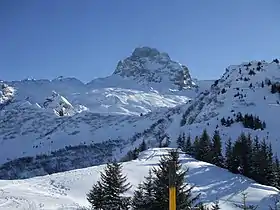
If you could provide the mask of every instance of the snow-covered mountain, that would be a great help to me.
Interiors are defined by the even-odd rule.
[[[35,210],[57,210],[61,209],[66,210],[76,210],[83,206],[88,208],[89,204],[86,198],[86,194],[90,191],[91,187],[99,178],[99,172],[103,169],[104,165],[81,169],[23,180],[15,180],[11,181],[5,180],[0,180],[0,209]],[[200,200],[209,206],[218,199],[222,210],[236,210],[235,204],[240,204],[242,200],[242,193],[247,193],[247,200],[248,204],[258,205],[258,209],[265,210],[269,210],[269,205],[273,205],[279,191],[275,188],[258,184],[253,181],[242,176],[230,173],[225,170],[204,162],[198,161],[186,155],[180,154],[180,160],[183,164],[182,169],[189,168],[187,175],[187,182],[195,186],[193,192],[195,194],[201,193]],[[128,176],[128,181],[133,185],[128,194],[132,196],[134,190],[140,182],[144,181],[144,176],[148,176],[148,170],[152,167],[156,167],[161,155],[167,154],[168,148],[164,149],[158,149],[150,149],[140,154],[139,159],[132,161],[123,163],[124,174]]]
[[[28,79],[10,82],[4,81],[0,82],[2,84],[10,87],[15,90],[14,97],[14,101],[36,105],[43,107],[46,100],[51,96],[53,91],[63,97],[75,108],[74,112],[87,111],[94,113],[136,115],[145,114],[159,108],[168,108],[185,103],[195,97],[199,91],[209,87],[208,83],[200,86],[196,85],[190,76],[188,68],[172,60],[167,53],[162,53],[155,49],[148,47],[142,47],[134,50],[131,56],[119,62],[113,74],[105,78],[98,78],[86,84],[74,78],[65,78],[61,77],[51,80],[39,79],[41,80]]]

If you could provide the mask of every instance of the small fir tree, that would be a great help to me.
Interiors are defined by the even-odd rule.
[[[132,209],[135,210],[145,210],[145,205],[144,192],[142,184],[139,184],[137,189],[134,191],[133,198],[131,204]]]
[[[196,152],[196,159],[207,162],[211,162],[212,158],[212,154],[213,155],[211,151],[212,146],[210,138],[206,130],[207,129],[204,129],[202,134],[199,140],[198,149]]]
[[[168,156],[163,156],[160,161],[158,168],[152,168],[155,175],[154,183],[155,197],[154,204],[154,208],[160,210],[168,210],[169,206],[169,162],[174,160],[176,165],[175,167],[176,173],[175,177],[176,189],[176,201],[178,209],[183,210],[187,210],[191,208],[194,204],[198,197],[192,197],[191,192],[194,187],[189,187],[189,185],[184,183],[185,177],[187,170],[182,170],[182,165],[179,160],[179,155],[178,151],[171,151]]]
[[[225,166],[230,172],[234,172],[235,170],[234,158],[233,153],[233,148],[231,139],[229,138],[226,143],[225,154]],[[237,165],[236,167],[238,167]]]
[[[105,168],[103,173],[102,171],[100,175],[101,176],[100,181],[98,181],[96,185],[94,185],[92,189],[87,196],[88,200],[91,204],[93,208],[99,209],[118,210],[124,210],[129,209],[130,202],[130,198],[123,195],[130,189],[131,185],[127,181],[127,177],[122,174],[122,165],[114,161],[113,163],[108,163]]]
[[[143,140],[139,147],[139,151],[142,152],[146,150],[147,150],[147,145],[145,141],[146,140]]]
[[[180,134],[177,140],[177,147],[183,150],[184,144],[185,143],[182,135]]]
[[[146,177],[144,182],[138,186],[138,189],[134,192],[134,196],[132,202],[132,209],[135,210],[156,210],[154,207],[154,199],[155,201],[154,192],[155,190],[153,180],[152,173],[150,169],[148,176]]]
[[[194,155],[193,151],[193,147],[192,144],[190,134],[189,134],[185,142],[184,148],[184,152],[189,155]]]
[[[105,194],[104,190],[99,180],[97,183],[93,185],[92,189],[90,191],[87,195],[87,199],[93,208],[98,210],[102,210],[105,204],[105,199],[104,201]]]
[[[247,193],[242,193],[242,203],[240,204],[235,204],[236,207],[241,209],[244,210],[256,210],[257,208],[257,206],[247,204]]]
[[[221,138],[218,131],[216,130],[215,130],[212,140],[212,156],[213,158],[211,162],[212,163],[219,167],[223,167],[223,160],[224,162],[222,152]]]

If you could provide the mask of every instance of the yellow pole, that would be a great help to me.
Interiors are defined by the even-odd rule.
[[[170,161],[169,166],[169,210],[176,210],[176,194],[175,177],[175,172],[176,174],[175,167],[175,161]]]

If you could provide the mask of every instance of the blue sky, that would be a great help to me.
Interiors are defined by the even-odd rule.
[[[1,0],[0,5],[0,79],[9,80],[23,79],[28,77],[37,78],[53,78],[58,76],[75,77],[85,82],[89,81],[94,78],[110,75],[114,70],[118,61],[130,55],[134,48],[138,46],[150,46],[169,53],[171,58],[188,66],[193,77],[204,79],[218,78],[229,64],[238,64],[244,61],[256,59],[272,60],[273,58],[280,57],[280,0],[274,0],[236,0],[232,1],[228,0],[149,0],[139,1],[123,0],[119,1],[115,0],[46,0]]]

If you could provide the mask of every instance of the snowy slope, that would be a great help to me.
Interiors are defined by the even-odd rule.
[[[103,169],[103,165],[92,167],[76,170],[23,180],[8,181],[4,180],[0,180],[0,209],[21,210],[25,209],[34,210],[44,209],[47,210],[70,210],[78,209],[79,206],[88,206],[85,194],[90,190],[93,183],[97,181],[99,177],[99,172]],[[231,210],[238,209],[232,205],[241,201],[241,192],[248,193],[248,203],[258,205],[260,210],[269,210],[268,205],[273,204],[274,198],[278,192],[275,188],[260,185],[240,175],[233,174],[210,164],[198,161],[185,155],[181,154],[180,159],[183,164],[183,168],[189,168],[187,179],[190,184],[195,186],[193,193],[201,193],[201,200],[209,205],[217,199],[219,200],[222,210]],[[160,155],[167,154],[168,148],[164,149],[150,149],[142,153],[138,159],[134,161],[123,163],[124,171],[133,187],[128,193],[132,195],[133,191],[148,173],[149,168],[157,165]]]
[[[239,136],[241,132],[250,133],[254,136],[258,136],[260,139],[265,138],[267,141],[272,143],[272,147],[275,153],[279,152],[280,148],[279,140],[280,140],[277,120],[280,116],[279,107],[280,93],[271,94],[271,85],[266,84],[269,80],[272,83],[280,82],[280,65],[276,62],[252,61],[237,65],[229,66],[223,76],[212,85],[211,89],[205,91],[198,95],[196,99],[182,106],[176,107],[161,115],[162,121],[153,131],[151,135],[144,137],[147,141],[155,139],[154,133],[163,133],[169,136],[172,141],[170,145],[176,146],[175,141],[180,133],[184,132],[193,138],[197,135],[201,135],[203,129],[207,129],[211,136],[216,128],[219,131],[224,142],[230,137],[234,140]],[[235,119],[238,112],[244,114],[251,114],[258,117],[267,124],[264,130],[255,130],[248,128],[244,128],[241,122],[235,122],[227,128],[220,123],[222,118],[228,119],[229,118]],[[255,74],[251,72],[254,70]]]
[[[280,64],[275,62],[256,61],[252,61],[237,65],[229,66],[224,74],[217,82],[217,84],[212,86],[211,90],[207,92],[196,101],[198,102],[191,114],[185,114],[186,124],[184,127],[188,127],[189,132],[193,135],[197,135],[197,131],[201,131],[202,128],[206,128],[209,130],[219,129],[223,136],[226,138],[230,137],[234,139],[243,131],[247,133],[249,132],[262,138],[264,138],[271,142],[275,152],[279,151],[280,148],[278,127],[276,122],[280,116],[279,93],[271,94],[271,85],[268,85],[267,82],[275,83],[280,82]],[[245,114],[251,114],[260,118],[260,120],[266,122],[266,128],[263,130],[253,130],[248,128],[244,128],[241,123],[235,122],[229,127],[222,126],[220,121],[222,117],[235,119],[238,112]],[[193,124],[190,126],[187,124]]]
[[[114,114],[137,115],[144,114],[153,111],[158,108],[171,107],[182,104],[195,97],[198,90],[196,89],[185,90],[184,92],[176,90],[174,91],[161,92],[151,88],[139,86],[137,84],[130,81],[127,82],[119,81],[123,79],[113,76],[108,78],[101,84],[96,80],[95,84],[91,83],[92,84],[75,83],[78,81],[72,80],[51,81],[47,80],[32,80],[9,82],[2,83],[8,85],[15,90],[14,97],[18,103],[28,103],[33,105],[37,104],[42,107],[47,98],[52,97],[52,91],[56,92],[70,102],[74,106],[76,111],[88,111],[93,113]],[[114,87],[112,81],[114,81],[116,85]]]

